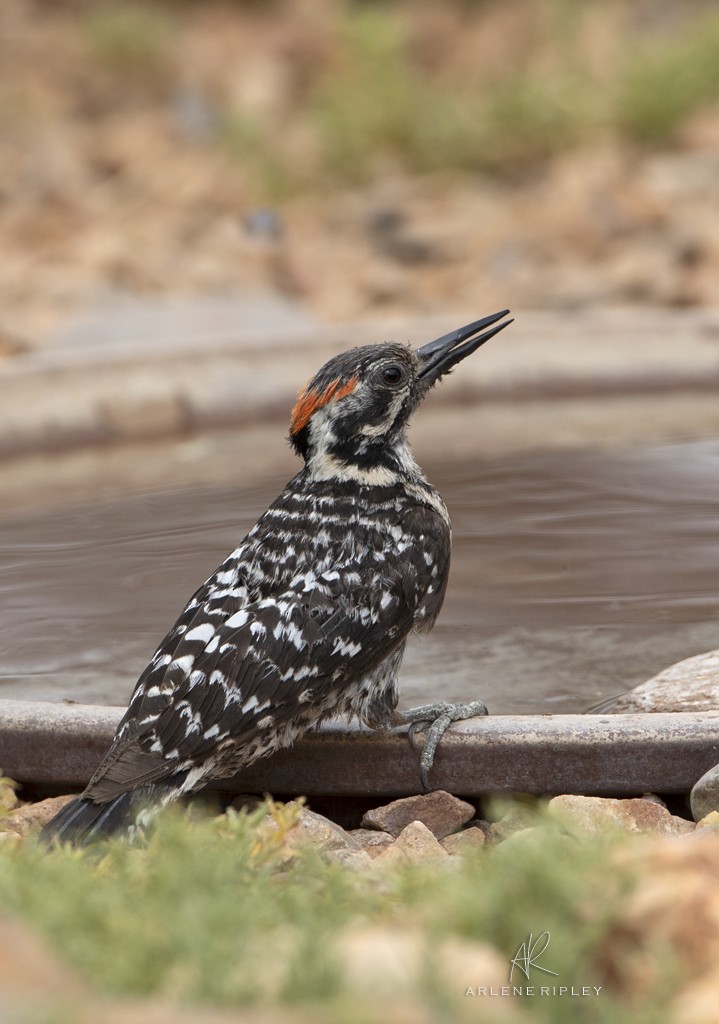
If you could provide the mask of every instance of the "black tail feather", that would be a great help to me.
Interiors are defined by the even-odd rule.
[[[87,797],[81,796],[65,805],[41,830],[40,839],[48,845],[54,841],[67,842],[77,846],[85,846],[94,841],[124,834],[132,835],[135,828],[148,823],[153,813],[163,802],[158,792],[163,786],[152,785],[125,792],[107,802],[99,803]],[[142,811],[146,811],[142,821],[138,820]]]

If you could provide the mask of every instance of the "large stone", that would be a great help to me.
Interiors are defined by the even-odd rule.
[[[632,832],[645,832],[681,835],[692,832],[695,826],[692,822],[673,815],[662,805],[653,800],[641,798],[625,799],[562,795],[549,800],[548,811],[569,833],[576,835],[592,835],[612,828]]]
[[[429,793],[397,800],[381,807],[370,810],[364,815],[361,824],[364,828],[382,830],[396,837],[412,822],[418,821],[423,823],[433,834],[436,838],[441,839],[460,828],[476,814],[475,808],[468,803],[457,798],[445,791],[438,790]]]
[[[368,867],[372,864],[372,860],[369,854],[364,850],[359,850],[344,848],[324,851],[324,858],[327,860],[355,870],[361,870]]]
[[[670,666],[651,678],[618,697],[605,708],[605,713],[656,712],[699,712],[719,709],[719,648],[681,661]]]
[[[414,821],[406,826],[392,845],[384,850],[375,858],[374,863],[384,866],[412,863],[416,864],[446,860],[447,854],[431,831],[421,821]]]
[[[35,803],[26,804],[15,810],[2,820],[2,828],[9,831],[13,831],[22,836],[42,827],[48,822],[68,803],[76,797],[72,795],[65,795],[46,799]]]

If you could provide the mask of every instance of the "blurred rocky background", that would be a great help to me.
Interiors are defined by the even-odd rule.
[[[494,307],[570,309],[624,303],[680,307],[716,304],[719,269],[719,9],[710,0],[226,0],[4,0],[0,7],[0,351],[7,356],[44,342],[79,311],[123,294],[220,296],[264,289],[298,300],[317,318],[344,322],[375,314],[436,314],[449,308],[484,312]]]

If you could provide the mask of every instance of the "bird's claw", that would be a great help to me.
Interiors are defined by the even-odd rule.
[[[403,713],[405,721],[409,723],[408,738],[413,749],[418,750],[417,735],[421,731],[427,733],[420,759],[420,781],[425,792],[430,790],[429,773],[433,765],[436,749],[448,726],[454,722],[488,714],[488,709],[482,701],[476,701],[465,704],[454,704],[443,701],[418,707]]]

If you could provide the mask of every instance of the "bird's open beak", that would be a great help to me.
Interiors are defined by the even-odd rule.
[[[421,360],[420,379],[429,387],[459,362],[514,321],[510,319],[497,323],[509,314],[509,310],[504,310],[472,323],[437,339],[418,349],[417,354]]]

